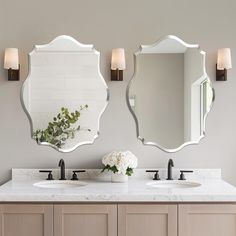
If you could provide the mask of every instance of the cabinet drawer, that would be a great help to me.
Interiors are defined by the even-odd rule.
[[[0,207],[0,236],[53,236],[53,205],[29,204],[2,204]]]
[[[75,235],[84,236],[90,236],[94,235],[99,236],[117,236],[117,205],[95,204],[87,204],[75,205],[54,205],[54,236],[77,236]]]
[[[236,205],[234,204],[184,204],[179,206],[179,236],[200,236],[198,235],[205,236],[236,236]]]
[[[177,205],[166,205],[164,204],[160,205],[154,204],[125,204],[118,206],[118,236],[142,236],[146,235],[151,236],[177,236]]]

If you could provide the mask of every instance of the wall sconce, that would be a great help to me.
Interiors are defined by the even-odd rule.
[[[20,69],[19,60],[18,49],[16,48],[6,48],[5,51],[4,68],[8,70],[8,81],[19,81],[20,77]]]
[[[123,81],[123,71],[126,67],[125,58],[125,52],[123,48],[116,48],[112,50],[111,67],[111,80],[114,81]]]
[[[218,53],[216,69],[216,81],[227,81],[227,70],[232,68],[231,55],[231,53],[230,48],[220,48],[222,49],[218,49]]]

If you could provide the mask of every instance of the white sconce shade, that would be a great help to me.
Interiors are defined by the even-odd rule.
[[[126,68],[125,57],[125,52],[123,48],[116,48],[112,50],[111,66],[111,70],[124,70]]]
[[[218,70],[231,69],[232,67],[231,57],[231,53],[230,48],[220,48],[222,49],[218,49],[217,67]]]
[[[7,69],[11,69],[18,70],[19,68],[19,62],[18,49],[16,48],[6,48],[5,51],[4,68]]]

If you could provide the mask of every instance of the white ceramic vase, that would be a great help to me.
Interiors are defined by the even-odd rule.
[[[123,183],[128,182],[128,176],[123,174],[113,173],[112,172],[111,180],[112,182],[117,183]]]

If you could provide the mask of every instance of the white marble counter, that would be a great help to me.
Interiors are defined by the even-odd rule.
[[[236,188],[221,179],[221,174],[220,170],[194,170],[194,174],[186,174],[187,179],[201,183],[200,187],[180,189],[175,188],[171,189],[165,188],[154,188],[146,185],[154,180],[151,179],[152,174],[148,174],[143,170],[137,170],[128,183],[111,183],[109,175],[105,174],[100,175],[100,170],[88,170],[86,174],[81,175],[81,179],[87,183],[86,186],[64,189],[48,189],[36,187],[33,184],[41,180],[46,174],[38,175],[38,170],[13,170],[13,179],[0,187],[0,202],[236,202]],[[160,170],[161,176],[165,174],[165,170]],[[174,175],[176,178],[179,172],[176,169]],[[70,169],[67,174],[71,173]],[[55,175],[57,170],[55,170]]]

